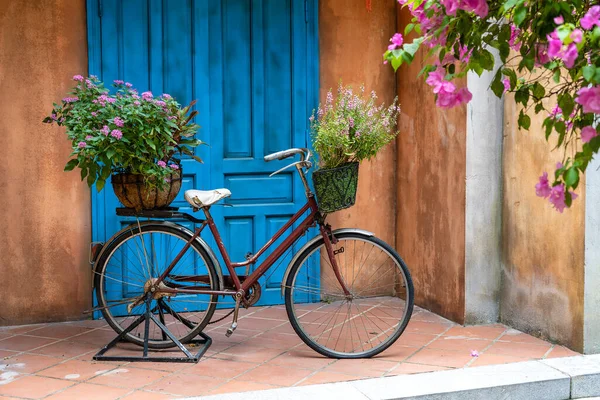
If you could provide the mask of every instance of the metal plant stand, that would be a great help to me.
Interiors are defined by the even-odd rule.
[[[212,344],[212,340],[209,336],[202,332],[198,333],[201,338],[194,340],[188,343],[195,345],[202,345],[196,354],[192,354],[169,330],[164,323],[155,317],[151,309],[151,303],[153,299],[152,293],[148,292],[144,301],[146,305],[146,312],[138,318],[114,339],[100,350],[93,358],[93,360],[102,361],[150,362],[170,362],[197,363]],[[150,323],[152,320],[161,330],[164,339],[169,338],[185,355],[185,357],[152,357],[148,356],[148,342]],[[143,322],[145,323],[144,328],[145,332],[143,350],[143,356],[108,356],[104,354],[121,341],[126,342],[125,336]]]

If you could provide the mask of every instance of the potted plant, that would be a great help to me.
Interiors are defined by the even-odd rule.
[[[360,161],[374,157],[380,150],[397,136],[396,124],[400,109],[396,98],[390,106],[376,104],[377,96],[374,91],[366,98],[364,86],[356,94],[351,87],[340,84],[337,91],[337,97],[334,101],[331,89],[327,95],[326,100],[310,118],[314,149],[319,157],[319,169],[313,173],[313,182],[320,210],[324,213],[329,213],[349,207],[355,203],[358,180],[358,169]]]
[[[193,149],[204,142],[194,138],[199,126],[191,122],[197,111],[190,112],[194,102],[183,108],[167,93],[157,97],[150,92],[138,93],[131,84],[119,80],[114,81],[115,93],[111,94],[94,75],[87,78],[77,74],[73,78],[76,83],[69,96],[64,98],[60,104],[55,103],[51,115],[44,119],[44,123],[55,123],[66,128],[66,133],[72,144],[72,158],[65,166],[65,172],[80,167],[82,180],[86,179],[90,187],[95,184],[98,191],[103,189],[107,180],[112,176],[111,182],[119,201],[127,207],[138,210],[166,207],[173,201],[181,187],[181,162],[174,156],[184,154],[202,162],[194,153]]]

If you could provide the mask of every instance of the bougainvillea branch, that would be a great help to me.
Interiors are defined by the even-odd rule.
[[[472,96],[466,87],[459,88],[453,82],[454,78],[464,77],[469,70],[481,75],[485,70],[495,73],[490,89],[499,97],[508,92],[514,93],[514,101],[522,106],[518,119],[519,128],[529,130],[531,123],[529,112],[544,113],[543,131],[547,140],[555,142],[556,148],[562,150],[562,160],[557,164],[551,181],[545,171],[536,186],[536,195],[548,199],[559,212],[572,205],[581,176],[600,148],[598,125],[600,113],[600,7],[597,0],[550,1],[546,0],[397,0],[401,5],[409,9],[413,17],[403,33],[407,35],[414,31],[416,37],[408,44],[399,32],[392,39],[383,59],[396,70],[404,63],[411,63],[417,51],[424,47],[429,49],[429,61],[421,71],[436,98],[436,105],[442,108],[450,108],[469,102]],[[495,63],[494,48],[502,63]]]

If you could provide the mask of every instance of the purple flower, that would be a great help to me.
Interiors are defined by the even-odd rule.
[[[158,100],[157,99],[154,103],[157,105],[161,107],[165,107],[166,106],[166,102]]]
[[[571,32],[570,37],[575,43],[579,43],[582,41],[583,37],[583,33],[580,29],[576,29]]]
[[[118,127],[122,127],[124,126],[124,122],[120,117],[116,117],[113,119],[113,123]]]
[[[551,191],[551,189],[549,185],[548,177],[548,173],[544,172],[542,176],[539,177],[539,181],[535,186],[536,191],[536,195],[540,197],[546,198],[550,195]]]
[[[178,170],[179,168],[180,167],[176,164],[173,163],[169,165],[170,168],[174,170]]]
[[[575,43],[570,43],[572,44],[569,44],[562,57],[563,60],[565,64],[568,68],[572,68],[579,54],[578,53],[577,47]]]
[[[172,96],[168,94],[162,94],[162,98],[167,100],[172,99]]]
[[[348,120],[350,128],[353,128],[355,124],[354,119],[351,117],[350,116]]]
[[[553,205],[555,209],[562,213],[566,206],[565,201],[565,185],[562,183],[553,187],[552,188],[549,196],[549,200]]]
[[[557,103],[549,115],[549,117],[554,118],[556,118],[558,114],[562,114],[562,110]]]
[[[472,357],[479,357],[480,354],[479,353],[477,350],[471,350],[471,353],[470,353]]]
[[[93,138],[93,136],[89,135],[88,134],[85,138],[85,140],[92,140]]]
[[[393,50],[397,48],[398,47],[402,46],[403,42],[403,38],[402,34],[398,33],[395,33],[391,39],[389,40],[393,43],[388,46],[389,51],[390,50]]]
[[[108,97],[107,100],[107,102],[111,104],[116,102],[116,99],[111,97]]]
[[[124,81],[122,80],[115,80],[112,82],[116,85],[123,85],[124,83]]]
[[[140,99],[140,96],[136,95],[138,94],[134,94],[131,96],[132,98],[138,100],[136,99]]]
[[[81,75],[75,75],[74,77],[73,75],[73,80],[76,81],[82,82],[84,81],[84,77]]]
[[[110,128],[106,125],[104,125],[102,129],[99,131],[102,133],[106,136],[110,133]]]
[[[51,113],[51,118],[55,121],[57,120],[57,116],[54,112],[52,115]]]
[[[511,87],[510,80],[508,77],[505,77],[502,81],[502,82],[504,86],[504,91],[506,94],[506,92],[510,91]]]
[[[600,27],[600,5],[595,5],[589,9],[585,16],[580,20],[581,27],[586,30],[591,30],[595,25]]]
[[[552,20],[558,25],[562,25],[564,22],[564,18],[560,15],[556,17]]]
[[[170,116],[169,115],[168,120],[175,120],[176,118],[176,116]]]
[[[587,143],[591,141],[594,137],[598,136],[598,131],[597,133],[596,129],[591,126],[587,126],[582,129],[581,134],[581,139],[583,143]]]
[[[127,82],[126,81],[125,86],[128,88],[132,88],[133,86],[131,83]]]
[[[66,97],[62,99],[63,102],[68,103],[73,103],[79,100],[78,97]]]
[[[137,106],[140,106],[141,104],[141,102],[137,100],[132,103]]]
[[[152,92],[148,91],[143,93],[142,94],[142,99],[148,101],[153,99],[153,95]]]
[[[81,140],[78,144],[78,148],[85,148],[87,146],[86,142],[82,141]]]
[[[166,166],[166,162],[165,162],[161,160],[157,162],[157,165],[160,167],[165,168]]]
[[[309,117],[309,121],[312,123],[313,122],[315,118],[314,119],[314,115],[312,115]]]
[[[119,140],[123,137],[121,136],[123,136],[121,131],[117,129],[113,130],[111,130],[113,131],[109,134],[113,137]]]
[[[600,85],[598,85],[593,87],[589,88],[588,87],[580,89],[577,93],[578,97],[574,100],[583,106],[583,113],[591,113],[600,114]]]

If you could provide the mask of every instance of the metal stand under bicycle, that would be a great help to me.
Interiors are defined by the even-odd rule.
[[[152,293],[148,292],[144,301],[146,305],[146,311],[114,339],[100,350],[93,358],[93,360],[102,361],[150,362],[170,362],[197,363],[212,344],[212,339],[201,331],[198,335],[202,338],[188,342],[193,345],[202,345],[199,351],[194,355],[171,333],[164,323],[155,317],[151,309],[151,305],[153,298]],[[150,321],[154,322],[162,332],[163,338],[168,337],[185,355],[185,357],[148,357],[148,341]],[[144,337],[143,356],[109,356],[103,355],[109,350],[115,346],[121,341],[126,342],[125,336],[143,322],[145,323],[144,328],[145,335]]]

